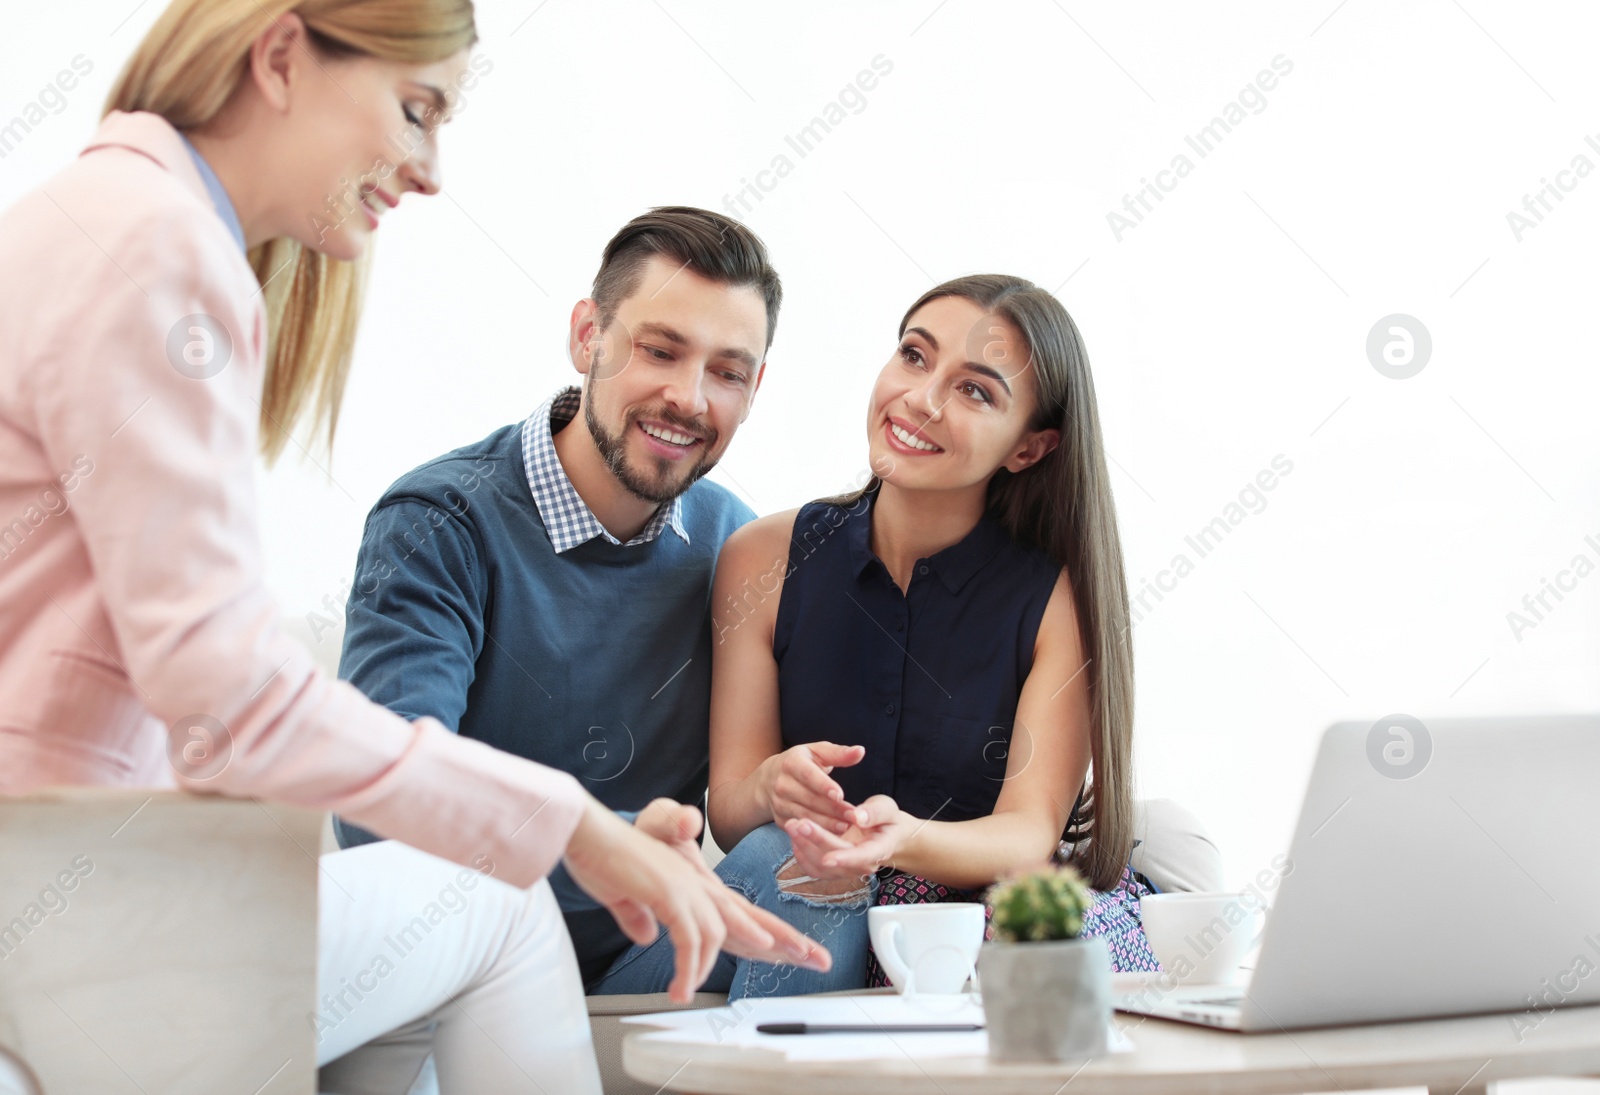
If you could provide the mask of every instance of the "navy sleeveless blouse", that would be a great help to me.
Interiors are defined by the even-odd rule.
[[[988,515],[960,542],[916,563],[904,595],[869,547],[874,489],[850,508],[818,501],[798,512],[774,630],[774,653],[779,672],[781,730],[784,748],[821,740],[866,747],[863,762],[831,772],[849,802],[859,803],[874,794],[888,794],[912,816],[949,821],[969,820],[992,813],[1003,782],[1018,700],[1031,666],[1037,630],[1061,569],[1042,552],[1019,545]]]

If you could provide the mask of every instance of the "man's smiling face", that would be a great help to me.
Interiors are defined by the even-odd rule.
[[[769,320],[764,299],[758,286],[731,286],[704,278],[665,256],[652,255],[643,266],[636,289],[619,303],[602,330],[598,316],[576,324],[573,332],[584,380],[583,419],[608,467],[629,493],[660,504],[679,496],[716,464],[749,412],[764,364]]]

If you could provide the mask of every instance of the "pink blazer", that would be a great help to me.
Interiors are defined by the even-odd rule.
[[[180,785],[194,791],[260,797],[335,811],[363,827],[463,864],[486,855],[500,878],[528,886],[557,863],[583,809],[584,794],[574,777],[459,737],[429,718],[408,723],[315,669],[308,653],[278,628],[279,610],[263,582],[254,481],[266,321],[256,278],[206,192],[178,131],[153,113],[112,113],[79,159],[0,216],[0,792],[15,793],[50,784]],[[213,316],[231,335],[231,355],[219,374],[201,380],[179,372],[196,314]],[[205,715],[225,728],[209,765],[192,724]]]

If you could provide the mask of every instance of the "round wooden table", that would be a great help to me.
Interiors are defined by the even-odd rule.
[[[1119,1013],[1115,1020],[1134,1043],[1134,1051],[1088,1061],[1053,1064],[1003,1064],[979,1057],[828,1062],[791,1061],[776,1052],[729,1045],[716,1046],[641,1039],[642,1032],[628,1035],[623,1046],[623,1066],[631,1076],[663,1090],[711,1095],[894,1095],[935,1092],[945,1095],[1058,1095],[1070,1082],[1070,1095],[1300,1095],[1308,1092],[1424,1086],[1434,1095],[1486,1095],[1492,1082],[1514,1078],[1600,1075],[1600,1006],[1519,1013],[1266,1034],[1240,1034]]]

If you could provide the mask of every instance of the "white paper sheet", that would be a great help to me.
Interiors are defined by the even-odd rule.
[[[774,1035],[757,1032],[758,1023],[785,1022],[845,1024],[984,1024],[981,998],[974,994],[931,995],[881,995],[842,997],[791,997],[742,1000],[724,1008],[671,1011],[623,1018],[623,1022],[667,1028],[644,1035],[648,1039],[695,1045],[745,1046],[781,1053],[790,1060],[924,1059],[988,1055],[987,1032],[914,1032],[799,1035]],[[1113,1025],[1111,1035],[1112,1052],[1130,1052],[1133,1044]]]

